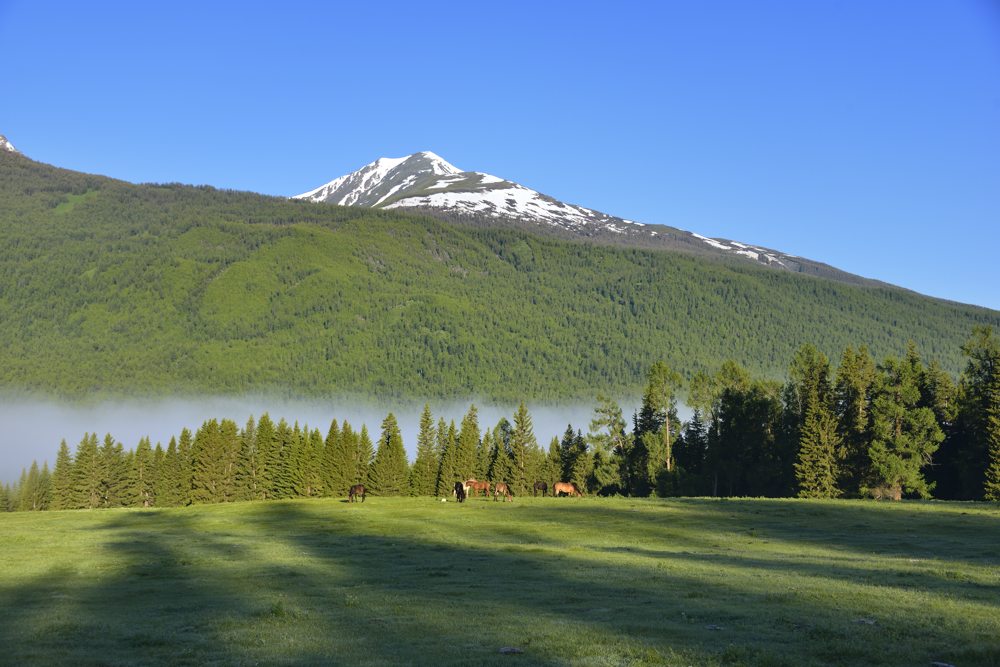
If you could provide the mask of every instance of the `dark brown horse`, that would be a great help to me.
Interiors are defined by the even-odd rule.
[[[541,491],[544,498],[548,490],[548,486],[546,482],[542,481],[535,481],[533,489],[533,496],[537,497],[538,492]]]
[[[494,500],[496,501],[499,495],[504,495],[504,501],[512,500],[512,495],[509,489],[507,484],[501,482],[497,482],[494,486]]]
[[[467,492],[471,495],[473,494],[477,496],[482,493],[485,498],[488,498],[490,493],[490,482],[486,481],[478,481],[474,479],[470,479],[465,482]]]
[[[466,500],[466,487],[463,482],[459,481],[454,483],[453,495],[457,498],[457,502],[461,503]]]
[[[361,502],[364,502],[366,494],[366,490],[364,485],[358,484],[350,487],[348,500],[352,503],[356,501],[356,498],[360,496]]]
[[[583,497],[583,494],[574,482],[556,482],[553,487],[553,495],[557,497],[562,494],[579,497]]]

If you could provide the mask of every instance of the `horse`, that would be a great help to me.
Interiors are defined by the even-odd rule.
[[[547,483],[543,481],[535,481],[533,489],[533,496],[537,497],[537,493],[541,490],[543,497],[545,497],[547,493],[548,487]]]
[[[470,479],[465,482],[467,489],[467,493],[471,495],[473,494],[478,496],[481,491],[485,497],[488,498],[490,493],[490,482],[486,481],[478,481],[474,479]]]
[[[571,482],[556,482],[553,486],[553,495],[557,497],[561,494],[566,494],[571,496],[582,497],[583,493],[579,489],[575,483]]]
[[[457,498],[457,502],[461,503],[465,501],[467,496],[466,492],[466,488],[464,483],[459,481],[454,483],[453,495]]]
[[[502,494],[505,502],[509,500],[512,501],[512,495],[509,489],[507,484],[499,482],[494,485],[494,501],[496,501],[498,496]]]
[[[359,495],[363,503],[366,495],[366,490],[364,485],[358,484],[350,487],[348,501],[354,503]]]

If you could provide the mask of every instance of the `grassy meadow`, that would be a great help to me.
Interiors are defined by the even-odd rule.
[[[175,509],[0,513],[0,664],[89,664],[632,665],[929,665],[936,660],[957,666],[1000,664],[1000,508],[994,504],[772,500],[540,498],[501,503],[477,499],[461,505],[428,498],[370,498],[362,505],[332,499],[200,506]]]

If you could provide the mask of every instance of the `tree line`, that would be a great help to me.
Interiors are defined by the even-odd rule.
[[[408,460],[395,415],[388,414],[374,443],[366,429],[333,420],[326,434],[265,415],[240,427],[230,419],[206,421],[194,434],[186,428],[165,447],[144,438],[129,452],[109,434],[100,443],[96,434],[85,434],[73,453],[63,440],[53,469],[33,463],[14,485],[0,487],[0,509],[33,510],[134,506],[143,507],[306,497],[344,497],[352,484],[364,483],[373,495],[447,496],[456,481],[472,478],[507,483],[516,497],[530,493],[535,481],[571,481],[591,494],[643,496],[766,496],[979,499],[1000,500],[1000,340],[991,327],[977,327],[962,348],[967,363],[957,382],[934,361],[924,363],[912,342],[902,357],[887,357],[877,364],[866,347],[844,349],[836,371],[823,353],[809,343],[796,350],[784,383],[753,376],[736,362],[727,361],[713,374],[696,372],[685,385],[680,375],[660,361],[648,369],[642,402],[629,424],[616,401],[600,397],[587,433],[570,425],[543,450],[535,437],[531,417],[523,401],[512,417],[483,430],[473,404],[458,425],[435,419],[428,405],[421,415],[414,462]],[[694,414],[683,424],[678,417],[677,400],[683,390]]]

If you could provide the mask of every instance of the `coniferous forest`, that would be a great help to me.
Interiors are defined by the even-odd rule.
[[[570,425],[543,448],[535,435],[529,411],[523,401],[511,418],[484,428],[473,404],[458,425],[435,419],[428,405],[421,416],[415,459],[409,462],[395,416],[387,414],[374,441],[366,426],[334,419],[326,432],[263,415],[240,426],[228,419],[206,421],[195,431],[184,429],[164,447],[145,438],[129,451],[111,435],[84,434],[74,451],[63,441],[52,469],[34,462],[15,485],[2,487],[1,506],[8,511],[132,506],[143,507],[346,495],[350,486],[362,482],[373,495],[447,496],[456,481],[472,478],[507,483],[516,498],[531,493],[535,481],[571,481],[588,494],[642,496],[762,496],[977,499],[1000,500],[1000,338],[991,327],[977,327],[961,348],[967,363],[957,382],[935,361],[924,361],[912,342],[902,356],[875,360],[865,346],[844,349],[837,366],[813,345],[802,345],[791,359],[786,383],[756,377],[736,362],[726,361],[713,373],[695,373],[688,382],[662,361],[649,367],[640,410],[628,417],[614,401],[600,397],[587,430]],[[677,399],[682,390],[695,412],[685,424],[677,418]]]
[[[715,371],[722,360],[733,359],[757,377],[784,379],[790,357],[806,341],[831,358],[850,345],[866,344],[876,359],[899,353],[908,339],[955,377],[963,368],[961,345],[974,325],[1000,326],[1000,312],[928,298],[896,287],[849,284],[727,260],[645,248],[614,247],[529,233],[523,229],[461,225],[399,212],[340,207],[202,187],[131,184],[54,168],[11,153],[0,154],[0,359],[0,388],[17,392],[77,399],[254,392],[291,396],[434,400],[478,398],[504,402],[591,399],[597,391],[619,396],[639,394],[646,370],[659,359],[686,377]]]

